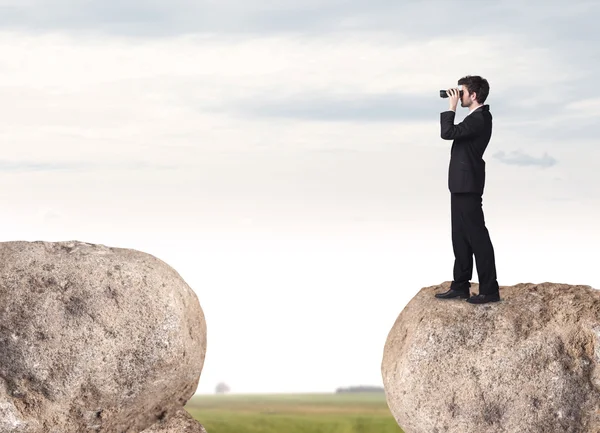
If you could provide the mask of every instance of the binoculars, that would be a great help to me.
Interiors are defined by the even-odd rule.
[[[440,97],[443,98],[448,98],[449,96],[446,90],[440,90]],[[463,90],[460,90],[459,93],[459,95],[461,98],[463,94]]]

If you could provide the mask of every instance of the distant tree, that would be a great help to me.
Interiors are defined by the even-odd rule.
[[[335,393],[372,393],[376,392],[377,393],[381,393],[385,392],[384,388],[383,387],[373,386],[355,386],[351,387],[343,388],[338,388]]]
[[[224,394],[230,392],[230,387],[226,384],[222,382],[218,384],[217,385],[215,389],[216,394]]]

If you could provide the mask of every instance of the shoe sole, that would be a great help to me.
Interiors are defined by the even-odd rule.
[[[468,294],[467,296],[459,295],[460,296],[448,297],[441,297],[435,296],[435,298],[440,299],[457,299],[455,298],[463,299],[467,299],[469,298]]]
[[[491,300],[483,302],[470,302],[468,303],[476,304],[483,304],[493,302],[498,302],[502,300],[500,299],[496,299],[498,300]],[[467,301],[468,302],[468,298]]]

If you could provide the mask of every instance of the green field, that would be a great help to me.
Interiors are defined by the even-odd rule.
[[[196,395],[184,406],[192,416],[203,424],[208,433],[402,433],[386,405],[384,393],[346,393],[342,394],[285,394],[263,395]]]

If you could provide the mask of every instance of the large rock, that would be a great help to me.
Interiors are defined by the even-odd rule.
[[[197,296],[174,269],[152,255],[129,249],[113,248],[74,241],[70,242],[0,242],[0,433],[74,433],[91,432],[116,433],[139,432],[178,413],[196,390],[206,354],[206,323]]]
[[[389,408],[400,426],[407,433],[476,433],[514,432],[525,433],[600,433],[600,292],[588,286],[546,283],[540,284],[522,284],[501,287],[501,302],[476,305],[458,299],[444,300],[434,298],[434,294],[448,289],[450,281],[440,286],[425,287],[408,303],[395,322],[386,341],[381,368]],[[472,291],[478,292],[478,284],[473,284]]]

